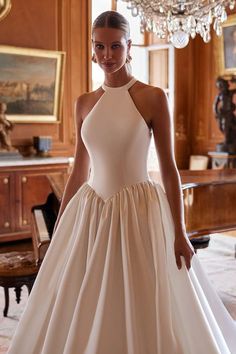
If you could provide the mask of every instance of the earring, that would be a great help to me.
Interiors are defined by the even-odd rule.
[[[96,56],[95,58],[95,53],[93,53],[91,60],[95,63],[97,63]]]
[[[129,54],[127,54],[126,63],[130,63],[130,62],[132,59],[131,55]]]

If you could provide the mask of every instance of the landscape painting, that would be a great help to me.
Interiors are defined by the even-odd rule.
[[[16,122],[58,122],[60,119],[61,103],[63,80],[64,52],[59,52],[3,46],[0,46],[0,102],[7,103],[7,118]]]

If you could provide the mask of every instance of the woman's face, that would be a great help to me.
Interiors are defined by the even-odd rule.
[[[93,48],[98,65],[100,66],[105,73],[110,74],[115,72],[122,68],[126,62],[127,55],[129,52],[131,44],[131,41],[126,39],[123,31],[118,29],[110,28],[96,28],[93,32],[93,39],[92,37],[93,44]]]

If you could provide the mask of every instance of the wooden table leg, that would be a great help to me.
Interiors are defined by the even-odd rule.
[[[5,307],[3,313],[4,317],[7,317],[9,305],[9,289],[8,287],[4,287],[5,299]]]

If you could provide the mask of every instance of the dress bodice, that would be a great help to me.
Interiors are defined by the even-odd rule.
[[[137,81],[134,77],[126,84],[119,87],[110,87],[103,84],[102,86],[104,93],[86,117],[82,125],[81,136],[84,143],[89,154],[91,166],[90,176],[87,182],[101,198],[105,200],[115,194],[123,187],[144,181],[149,179],[147,171],[147,157],[152,133],[146,122],[136,107],[134,102],[131,97],[129,91],[130,87]]]

